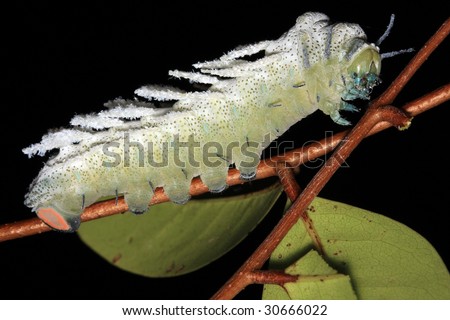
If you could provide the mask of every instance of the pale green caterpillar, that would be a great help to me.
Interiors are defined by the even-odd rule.
[[[377,46],[366,42],[366,35],[358,25],[346,23],[330,24],[327,16],[320,13],[306,13],[298,18],[294,27],[277,40],[261,42],[236,49],[213,61],[194,64],[198,72],[169,71],[171,76],[209,85],[206,91],[184,92],[174,88],[155,86],[145,86],[135,91],[138,96],[157,101],[176,101],[171,108],[159,108],[148,102],[117,99],[107,104],[107,109],[96,114],[74,117],[71,122],[72,128],[55,131],[44,136],[41,142],[22,150],[27,155],[44,155],[48,150],[59,149],[59,153],[47,162],[31,185],[25,201],[45,223],[55,229],[74,232],[80,225],[80,216],[84,208],[102,197],[123,194],[130,211],[137,213],[145,212],[157,186],[162,188],[173,202],[181,204],[189,200],[189,190],[192,178],[199,176],[211,192],[220,192],[226,188],[226,179],[229,166],[235,164],[244,180],[253,179],[263,149],[295,123],[318,109],[329,115],[337,124],[349,124],[340,114],[341,110],[356,110],[347,100],[368,99],[372,88],[379,83],[381,57]],[[243,58],[264,51],[264,57],[252,62]]]

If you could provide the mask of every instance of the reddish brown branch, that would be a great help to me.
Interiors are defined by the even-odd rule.
[[[256,179],[263,179],[277,174],[276,171],[277,163],[282,162],[286,162],[293,166],[298,166],[309,161],[313,160],[330,152],[337,146],[349,131],[343,131],[328,138],[299,149],[294,150],[283,155],[262,161],[258,168]],[[32,218],[27,220],[10,223],[0,226],[0,242],[38,234],[52,230],[37,218]],[[406,104],[403,109],[411,116],[415,116],[444,102],[450,100],[450,83],[440,88],[417,99]],[[117,206],[114,200],[103,201],[86,208],[82,216],[82,221],[87,221],[124,212],[128,209],[122,197],[119,200]],[[189,192],[193,195],[199,195],[208,192],[207,187],[202,183],[200,179],[194,179]],[[230,185],[242,184],[237,170],[231,169],[228,176],[227,183]],[[151,203],[152,205],[168,201],[167,196],[163,193],[162,189],[157,189]],[[371,135],[379,132],[391,126],[390,122],[380,122],[373,127],[367,135]]]

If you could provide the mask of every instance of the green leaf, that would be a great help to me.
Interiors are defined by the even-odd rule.
[[[324,199],[316,198],[308,210],[324,248],[325,254],[324,258],[330,266],[342,274],[349,276],[358,299],[450,299],[450,275],[444,263],[430,243],[416,232],[400,223],[378,214],[344,204]],[[285,269],[307,254],[314,246],[300,219],[279,245],[270,258],[270,269]],[[303,299],[322,299],[324,296],[322,292],[314,296],[310,295],[299,295]],[[265,286],[264,298],[270,299],[273,286]]]
[[[117,215],[88,222],[82,224],[78,234],[85,243],[106,260],[120,268],[133,273],[151,277],[167,277],[185,274],[200,268],[220,257],[239,243],[259,222],[269,211],[280,195],[283,188],[277,183],[264,190],[244,195],[204,200],[192,200],[184,205],[178,205],[171,203],[165,203],[153,206],[145,214],[135,215],[129,213]]]
[[[337,271],[330,267],[316,251],[312,250],[286,269],[285,273],[300,276],[296,282],[286,283],[282,288],[277,285],[265,285],[263,293],[263,299],[268,300],[272,300],[303,299],[308,300],[320,298],[329,300],[332,299],[357,299],[352,286],[349,275],[339,274]]]

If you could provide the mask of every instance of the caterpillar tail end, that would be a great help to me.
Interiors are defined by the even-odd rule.
[[[54,207],[44,207],[37,210],[37,216],[46,224],[53,229],[59,231],[68,233],[77,231],[81,223],[80,215],[66,214]]]

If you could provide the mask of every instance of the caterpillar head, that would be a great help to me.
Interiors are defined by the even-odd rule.
[[[334,90],[339,95],[334,97],[333,102],[320,109],[330,116],[333,121],[341,125],[348,125],[352,124],[341,116],[340,111],[356,111],[360,110],[348,101],[359,99],[369,100],[373,88],[381,82],[379,77],[381,69],[381,62],[382,58],[376,45],[368,43],[360,37],[356,37],[343,44],[339,63],[340,72],[330,76],[335,80],[331,83],[336,83],[335,87],[330,86],[330,90]]]
[[[347,70],[348,74],[352,80],[349,85],[347,94],[352,95],[346,99],[352,100],[357,98],[364,99],[369,99],[369,96],[373,88],[381,82],[379,77],[381,69],[381,56],[377,47],[372,44],[366,45],[353,56],[353,60]]]

